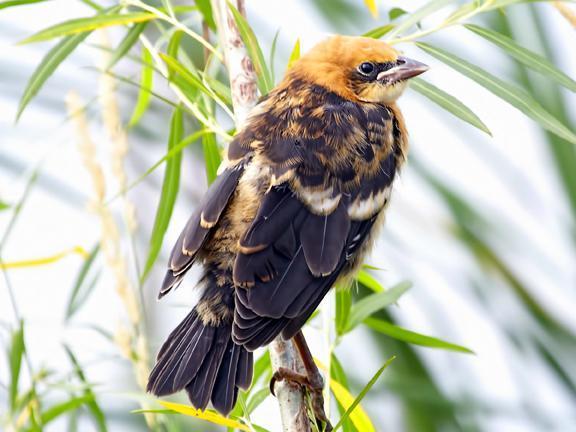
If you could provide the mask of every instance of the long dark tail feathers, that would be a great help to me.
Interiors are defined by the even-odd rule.
[[[228,414],[235,405],[239,388],[246,389],[250,386],[252,379],[253,355],[243,347],[234,343],[231,337],[231,323],[222,322],[218,325],[204,325],[195,308],[174,330],[160,349],[156,363],[150,375],[146,390],[157,396],[165,396],[185,389],[193,406],[204,411],[210,401],[215,409],[224,415]]]

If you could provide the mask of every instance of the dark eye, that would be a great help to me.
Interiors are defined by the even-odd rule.
[[[369,62],[363,62],[358,68],[359,70],[362,74],[367,75],[371,74],[374,70],[375,68],[373,64]]]

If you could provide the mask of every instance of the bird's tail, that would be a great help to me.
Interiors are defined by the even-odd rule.
[[[213,278],[207,278],[207,288],[197,305],[169,336],[159,351],[156,363],[150,375],[146,390],[158,396],[165,396],[185,389],[192,404],[198,409],[205,409],[210,401],[215,409],[226,416],[235,405],[239,388],[247,389],[251,385],[253,365],[253,355],[240,345],[235,344],[231,338],[234,301],[233,288],[219,287]]]

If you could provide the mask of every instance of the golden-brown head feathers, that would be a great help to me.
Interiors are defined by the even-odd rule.
[[[400,56],[396,50],[384,42],[376,39],[362,37],[342,36],[338,35],[329,38],[318,44],[296,62],[287,74],[287,80],[299,78],[321,86],[346,98],[354,101],[393,104],[403,91],[406,85],[406,79],[421,73],[427,69],[423,64],[409,60],[412,74],[406,73],[406,59]],[[402,69],[405,73],[395,73],[398,69]]]

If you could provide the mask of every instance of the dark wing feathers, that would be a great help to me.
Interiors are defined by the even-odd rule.
[[[309,214],[307,217],[300,234],[300,238],[305,258],[309,268],[314,276],[319,276],[328,275],[335,270],[340,258],[347,236],[349,230],[350,222],[347,212],[347,200],[342,199],[335,211],[327,215],[321,215]]]
[[[160,299],[181,282],[184,274],[194,262],[196,255],[206,240],[212,228],[218,221],[234,192],[243,171],[243,164],[226,169],[211,185],[195,213],[191,216],[179,237],[171,253],[169,261],[169,269],[166,274],[159,295]]]

